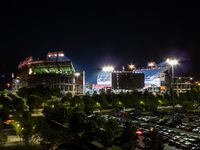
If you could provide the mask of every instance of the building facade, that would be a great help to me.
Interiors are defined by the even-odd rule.
[[[31,57],[33,56],[27,58],[19,64],[18,68],[19,74],[20,87],[34,87],[38,85],[42,85],[48,87],[52,89],[60,89],[61,93],[65,94],[69,92],[73,94],[73,95],[78,94],[84,94],[85,92],[85,73],[84,71],[76,72],[71,60],[65,56],[65,55],[62,51],[60,52],[48,52],[46,56],[46,59],[42,60],[35,60]]]

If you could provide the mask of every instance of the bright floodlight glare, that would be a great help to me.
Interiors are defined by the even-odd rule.
[[[33,73],[32,68],[29,68],[29,70],[28,74],[31,75]]]
[[[132,64],[130,64],[129,67],[129,69],[134,69],[136,67]]]
[[[148,67],[154,67],[155,66],[155,62],[149,62],[148,65]]]
[[[178,60],[176,59],[167,59],[166,61],[169,65],[173,66],[178,64]]]
[[[114,67],[112,66],[105,66],[101,69],[105,72],[110,72],[114,71]]]
[[[75,72],[74,74],[76,77],[80,76],[80,73],[79,72]]]

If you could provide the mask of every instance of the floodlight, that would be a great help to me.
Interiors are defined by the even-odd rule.
[[[128,68],[132,70],[135,69],[135,65],[131,64],[127,67],[130,67]]]
[[[110,72],[114,71],[114,67],[112,66],[105,66],[101,69],[105,72]]]
[[[173,66],[178,64],[178,60],[176,59],[167,59],[166,61],[169,65]]]

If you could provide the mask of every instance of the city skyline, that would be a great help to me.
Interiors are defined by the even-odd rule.
[[[6,6],[1,9],[2,24],[0,25],[1,29],[1,44],[0,48],[2,52],[0,59],[0,73],[5,74],[15,72],[20,61],[30,56],[34,56],[42,59],[48,51],[64,51],[66,55],[73,61],[76,68],[86,71],[87,82],[96,80],[96,75],[104,64],[112,64],[121,69],[122,66],[132,63],[139,67],[145,67],[148,61],[153,60],[157,62],[165,61],[168,57],[176,57],[182,63],[178,66],[176,71],[188,76],[193,76],[199,79],[198,60],[198,50],[200,46],[198,41],[199,29],[198,15],[199,13],[198,9],[195,9],[195,4],[174,3],[157,3],[147,2],[144,4],[138,2],[136,3],[123,4],[118,2],[105,4],[96,2],[88,4],[73,3],[60,5],[58,4],[49,4],[45,6],[24,6],[26,5]]]

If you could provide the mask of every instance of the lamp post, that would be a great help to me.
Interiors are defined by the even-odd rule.
[[[178,63],[178,60],[176,59],[167,59],[166,62],[170,65],[172,69],[172,73],[171,84],[171,90],[172,94],[171,92],[172,96],[172,102],[174,106],[174,65],[175,67]]]

